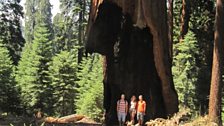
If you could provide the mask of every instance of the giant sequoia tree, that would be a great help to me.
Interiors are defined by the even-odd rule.
[[[133,95],[138,95],[143,94],[148,106],[146,114],[146,119],[161,117],[166,117],[173,114],[178,111],[178,103],[177,94],[174,88],[171,71],[171,67],[168,44],[167,10],[166,5],[166,1],[162,0],[137,0],[133,2],[133,0],[104,0],[103,2],[100,0],[92,0],[92,3],[89,22],[88,35],[88,39],[86,45],[87,52],[96,52],[105,55],[104,66],[104,107],[106,110],[106,123],[111,125],[111,124],[116,123],[116,103],[121,93],[125,93],[128,99]]]
[[[224,33],[224,23],[223,25],[224,17],[224,0],[217,0],[216,14],[215,23],[214,45],[213,54],[213,61],[212,72],[211,85],[209,101],[209,116],[212,121],[216,122],[220,125],[222,125],[221,116],[221,101],[222,83],[223,85],[222,78],[223,59],[223,55],[224,37],[223,39]]]
[[[182,0],[182,7],[181,22],[180,35],[180,39],[183,39],[184,37],[187,33],[189,28],[190,14],[190,0]]]

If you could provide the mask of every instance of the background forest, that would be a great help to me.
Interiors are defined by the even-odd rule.
[[[90,0],[60,0],[60,12],[53,17],[51,11],[52,6],[49,0],[26,0],[25,4],[25,8],[20,5],[20,0],[0,0],[0,97],[0,114],[9,113],[7,114],[32,116],[36,111],[41,111],[48,116],[63,116],[77,113],[86,115],[97,121],[101,121],[103,114],[103,77],[102,58],[99,54],[86,55],[84,47],[86,36],[86,29],[88,18],[90,4]],[[174,82],[179,97],[180,107],[186,107],[191,109],[192,118],[208,113],[208,99],[211,79],[212,57],[214,34],[215,8],[215,1],[209,0],[173,0],[173,20],[172,24],[173,28],[173,67],[172,67]],[[168,4],[168,13],[170,4]],[[20,20],[23,19],[25,24]]]

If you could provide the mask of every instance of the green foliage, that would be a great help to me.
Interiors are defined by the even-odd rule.
[[[52,16],[51,11],[51,7],[52,7],[49,0],[26,0],[25,7],[26,11],[25,12],[25,36],[26,42],[32,43],[32,42],[34,38],[34,30],[35,26],[41,23],[43,23],[47,24],[50,29],[51,33],[52,31],[52,23],[51,18]]]
[[[53,26],[54,32],[54,51],[55,53],[59,53],[60,51],[65,50],[70,51],[70,50],[75,48],[75,46],[78,46],[78,40],[76,35],[77,33],[77,28],[74,27],[71,19],[70,22],[67,22],[67,20],[65,20],[62,14],[57,14],[54,18]]]
[[[39,108],[44,110],[42,111],[50,112],[52,108],[53,101],[51,99],[52,93],[51,89],[52,90],[48,73],[49,62],[50,62],[52,54],[52,44],[50,38],[51,34],[48,28],[45,24],[41,24],[37,26],[36,26],[35,30],[33,43],[27,43],[22,54],[22,57],[18,67],[17,76],[16,80],[21,88],[22,97],[24,105],[29,109],[34,108],[34,109],[38,109]]]
[[[173,3],[173,24],[174,22],[173,29],[173,39],[174,43],[178,43],[179,42],[180,32],[180,22],[181,14],[182,0],[174,0]]]
[[[25,29],[24,34],[26,39],[26,43],[24,48],[24,40],[22,36],[20,20],[23,15],[22,8],[19,4],[20,0],[17,1],[10,0],[0,1],[0,31],[2,31],[0,34],[0,45],[0,63],[1,61],[0,70],[0,89],[1,93],[0,100],[0,110],[9,111],[16,106],[17,108],[22,106],[24,113],[33,114],[37,109],[48,114],[60,116],[71,114],[76,110],[98,120],[102,117],[102,101],[103,97],[102,92],[102,66],[98,56],[94,56],[84,60],[79,68],[77,68],[82,59],[85,36],[85,30],[87,23],[90,0],[82,1],[75,0],[75,1],[70,0],[66,1],[61,0],[61,13],[54,18],[54,25],[52,28],[52,22],[51,5],[49,0],[26,0],[25,7]],[[13,63],[18,64],[15,71],[10,58],[12,58]],[[81,98],[88,99],[82,102]],[[84,111],[93,109],[95,111]],[[5,50],[5,46],[9,51]],[[77,74],[79,74],[79,78],[77,78]],[[85,78],[87,74],[89,78]],[[21,51],[23,46],[23,51]],[[21,54],[21,59],[19,59]]]
[[[195,56],[196,64],[198,67],[199,65],[198,70],[197,83],[195,89],[195,100],[195,104],[200,112],[202,114],[203,114],[207,113],[208,107],[208,98],[210,86],[211,76],[212,59],[213,43],[212,43],[214,39],[214,22],[215,18],[214,5],[215,1],[208,0],[204,1],[198,0],[190,0],[190,5],[189,3],[190,9],[190,13],[189,30],[193,32],[196,39],[198,48],[200,53],[200,56]],[[182,5],[183,0],[177,0],[172,2],[174,2],[174,15],[173,13],[174,19],[173,18],[174,24],[174,37],[174,44],[179,43],[180,32],[180,28],[181,24],[180,21]],[[174,51],[176,50],[176,46],[174,46]],[[183,96],[183,93],[178,94]],[[174,54],[174,58],[175,56],[177,54]]]
[[[19,88],[20,86],[21,93],[21,97],[24,108],[31,109],[31,107],[33,107],[37,100],[36,97],[37,90],[34,87],[35,84],[36,86],[38,79],[38,75],[37,75],[39,67],[38,69],[38,67],[40,63],[39,61],[40,57],[36,55],[35,50],[35,48],[29,43],[27,43],[24,48],[22,54],[21,59],[18,66],[16,73],[16,83],[17,81]],[[28,113],[30,113],[29,110]]]
[[[38,24],[45,23],[49,28],[51,32],[52,30],[52,24],[51,17],[52,19],[51,7],[50,0],[38,0],[36,12],[36,24]]]
[[[180,103],[194,110],[196,109],[195,105],[196,99],[195,92],[197,81],[198,75],[198,71],[199,69],[196,62],[196,59],[199,54],[198,42],[197,41],[193,32],[189,31],[182,42],[178,43],[174,45],[174,56],[175,54],[173,61],[173,69],[172,67],[174,77],[174,81],[179,97]]]
[[[77,108],[77,113],[86,115],[97,121],[99,121],[102,119],[103,113],[103,85],[102,81],[103,79],[102,66],[102,62],[98,54],[83,60],[80,66],[80,70],[78,74],[78,77],[79,81],[77,81],[79,88],[77,89],[78,93],[77,97],[76,104],[75,104]]]
[[[38,49],[36,51],[37,55],[38,53],[41,57],[42,55],[42,58],[46,58],[46,60],[50,60],[52,56],[52,45],[51,36],[52,34],[48,25],[44,23],[40,23],[42,24],[37,25],[35,28],[33,44],[34,48]]]
[[[26,0],[25,7],[25,32],[24,30],[25,34],[25,37],[26,43],[32,43],[34,35],[34,29],[36,22],[36,13],[37,9],[36,11],[37,7],[36,9],[37,4],[37,0]]]
[[[18,115],[20,104],[19,97],[19,93],[15,83],[14,76],[14,67],[9,55],[9,52],[6,47],[2,44],[1,43],[2,41],[0,40],[0,111],[7,112],[17,113]]]
[[[24,107],[29,114],[35,109],[39,108],[47,110],[47,112],[50,111],[49,107],[53,104],[51,100],[52,90],[49,84],[50,81],[48,73],[48,62],[50,62],[52,55],[52,43],[51,39],[52,35],[51,26],[51,9],[50,11],[51,6],[48,0],[26,0],[25,26],[25,30],[26,44],[23,50],[21,60],[20,60],[16,76],[16,80],[18,84],[21,89],[21,97]]]
[[[48,113],[51,113],[53,108],[52,104],[53,104],[51,98],[52,100],[52,87],[50,84],[50,80],[48,70],[50,60],[51,62],[52,54],[52,48],[51,34],[49,25],[48,25],[44,23],[39,23],[41,24],[36,25],[34,33],[34,38],[33,43],[32,45],[37,57],[39,57],[39,63],[38,70],[36,74],[38,75],[37,78],[37,83],[34,87],[38,92],[36,93],[37,99],[37,101],[35,105],[35,108],[40,108],[44,111]]]
[[[61,50],[65,50],[70,51],[71,49],[78,48],[78,60],[79,64],[82,59],[84,51],[84,46],[85,34],[88,18],[89,8],[90,4],[90,0],[86,0],[82,1],[78,0],[60,0],[60,7],[61,13],[58,13],[54,18],[53,24],[54,34],[54,45],[55,53],[57,53],[61,51]]]
[[[74,109],[74,101],[76,92],[75,89],[77,86],[76,82],[77,78],[76,76],[77,70],[77,56],[74,54],[77,54],[77,52],[71,51],[73,52],[63,51],[61,52],[55,56],[54,56],[52,61],[50,64],[49,70],[50,74],[53,91],[54,107],[54,113],[59,116],[63,116],[73,114],[75,110]]]
[[[193,32],[194,32],[198,42],[199,49],[200,55],[197,59],[197,65],[200,66],[198,79],[198,83],[196,89],[196,94],[198,102],[197,105],[201,110],[201,113],[207,113],[208,107],[208,103],[209,99],[208,99],[211,81],[212,60],[213,49],[214,33],[215,10],[215,1],[209,0],[205,1],[197,0],[193,2],[192,3],[192,8],[191,21],[190,26]]]
[[[23,37],[22,34],[20,22],[20,18],[23,17],[22,8],[19,4],[20,0],[1,0],[0,3],[0,39],[2,39],[3,44],[6,46],[9,51],[9,54],[12,59],[13,62],[16,66],[20,58],[20,54],[22,50],[22,48],[25,42]]]
[[[64,50],[68,49],[67,46],[67,40],[69,40],[67,37],[66,39],[64,28],[66,25],[61,14],[59,12],[53,19],[53,23],[54,37],[53,41],[54,45],[54,53],[58,53],[62,50]],[[71,34],[70,31],[69,34]]]

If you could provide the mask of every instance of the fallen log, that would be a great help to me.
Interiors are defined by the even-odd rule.
[[[48,117],[44,118],[43,122],[48,123],[74,123],[78,121],[83,119],[83,118],[86,116],[82,115],[72,114],[74,115],[70,115],[59,118],[52,117]]]

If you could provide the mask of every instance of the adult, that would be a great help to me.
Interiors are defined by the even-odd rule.
[[[137,112],[136,108],[137,104],[136,97],[133,95],[131,98],[130,107],[129,111],[131,120],[131,123],[134,124],[135,116]]]
[[[143,96],[141,95],[139,95],[139,100],[137,106],[137,116],[138,124],[141,126],[142,126],[144,120],[144,116],[146,111],[146,103],[143,99]]]
[[[124,126],[128,110],[128,103],[125,99],[125,95],[123,94],[122,93],[121,97],[117,102],[117,113],[119,124],[119,126]]]

